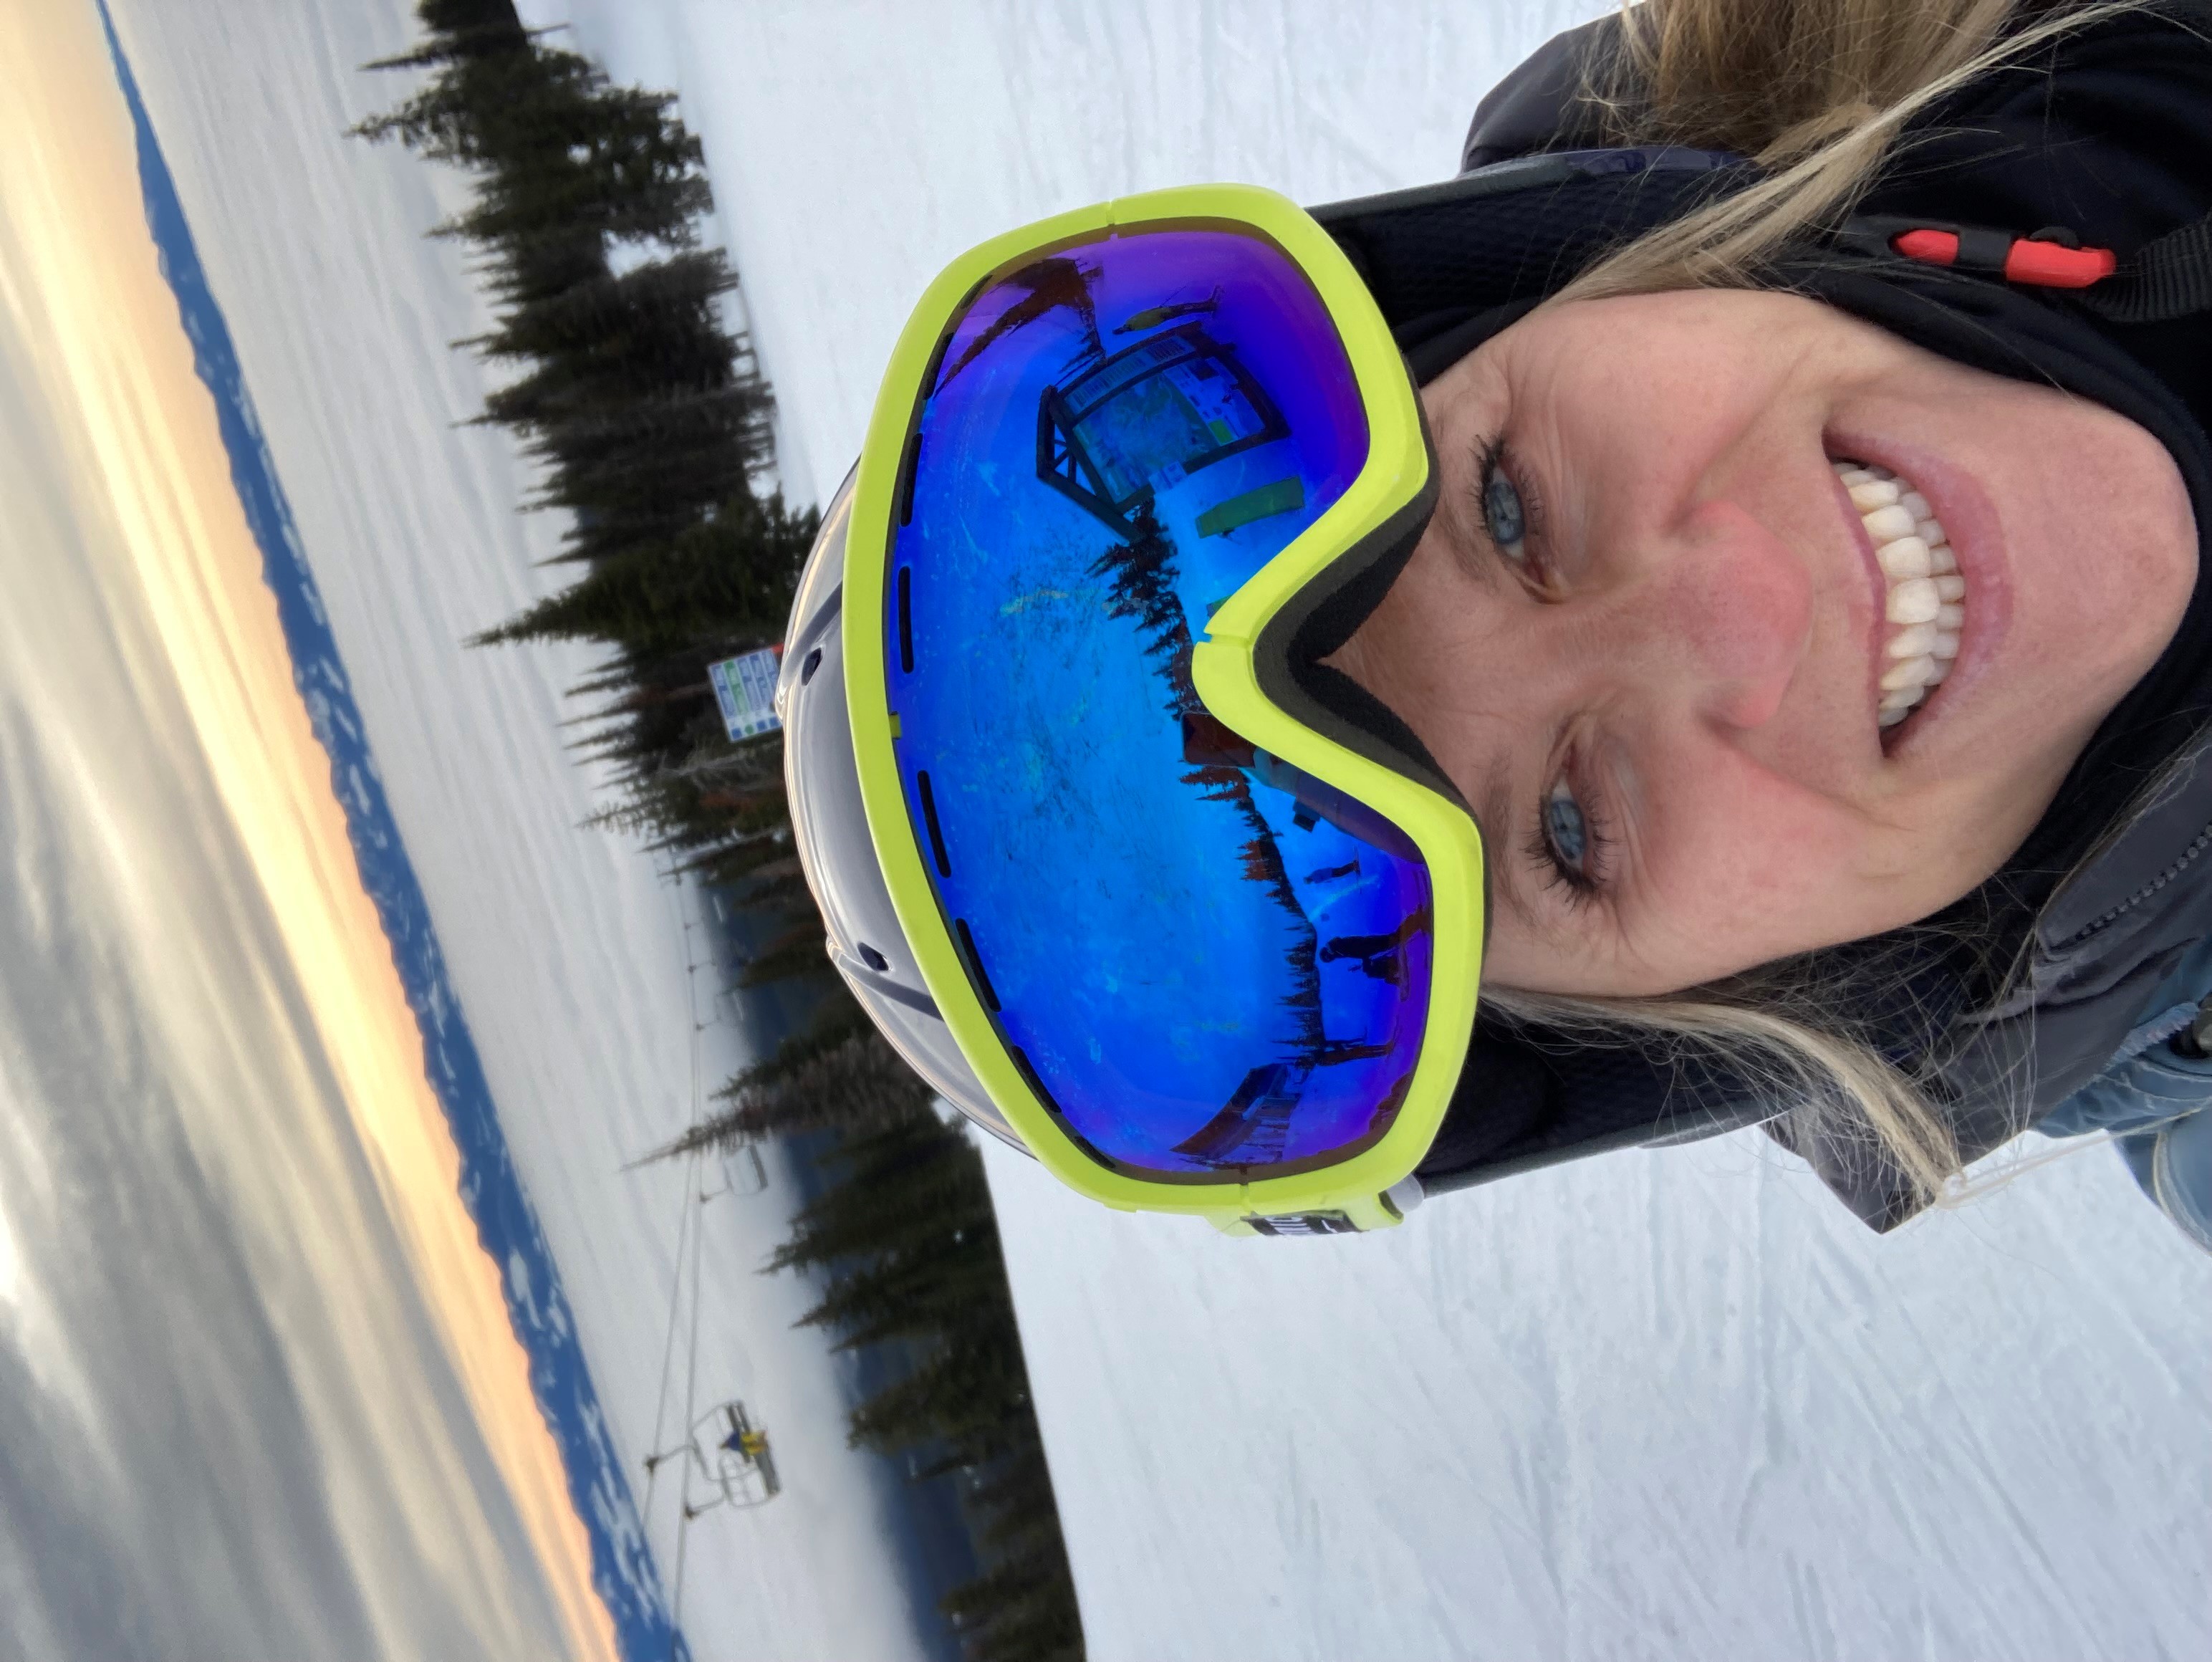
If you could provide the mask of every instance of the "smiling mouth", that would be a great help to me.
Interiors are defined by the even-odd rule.
[[[1859,513],[1885,580],[1887,630],[1877,718],[1885,735],[1906,720],[1947,677],[1960,650],[1966,586],[1945,532],[1925,498],[1905,478],[1879,466],[1840,460],[1831,464]]]

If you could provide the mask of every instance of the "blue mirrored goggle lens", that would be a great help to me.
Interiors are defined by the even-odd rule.
[[[1324,305],[1297,265],[1269,240],[1233,230],[1191,228],[1119,234],[1044,258],[981,290],[955,325],[909,442],[883,622],[897,764],[924,860],[970,973],[1017,1062],[1077,1141],[1111,1164],[1154,1176],[1215,1181],[1279,1174],[1337,1160],[1381,1136],[1402,1101],[1419,1051],[1430,987],[1431,907],[1427,872],[1410,842],[1376,815],[1245,743],[1204,710],[1190,680],[1191,648],[1210,614],[1342,495],[1365,462],[1368,429],[1352,368]]]

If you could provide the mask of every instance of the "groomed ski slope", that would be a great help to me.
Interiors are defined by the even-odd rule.
[[[2212,1631],[2212,1271],[2135,1192],[2109,1150],[2090,1148],[1884,1240],[1863,1230],[1797,1164],[1750,1133],[1681,1152],[1620,1154],[1438,1202],[1389,1237],[1313,1242],[1238,1241],[1077,1203],[1018,1157],[994,1157],[994,1182],[1093,1656],[1107,1662],[1248,1656],[1277,1659],[1942,1658],[1946,1662],[2201,1657]],[[1010,225],[1111,194],[1200,179],[1250,180],[1317,202],[1448,176],[1474,100],[1529,48],[1599,8],[1446,0],[1354,8],[1329,0],[930,1],[528,0],[535,21],[564,21],[623,77],[677,87],[707,146],[765,365],[782,400],[786,478],[799,497],[832,490],[855,451],[878,373],[912,298],[953,253]]]

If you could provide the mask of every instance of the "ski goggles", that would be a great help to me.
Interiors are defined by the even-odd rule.
[[[994,240],[958,259],[931,285],[897,344],[859,462],[846,555],[842,639],[854,757],[878,861],[923,980],[980,1083],[1033,1154],[1067,1185],[1112,1206],[1206,1215],[1232,1233],[1316,1233],[1388,1227],[1419,1190],[1405,1181],[1437,1134],[1461,1071],[1474,1016],[1484,921],[1481,840],[1456,794],[1304,691],[1296,652],[1315,612],[1409,550],[1434,508],[1433,462],[1414,389],[1382,317],[1346,255],[1310,216],[1273,192],[1216,186],[1160,192],[1075,211]]]

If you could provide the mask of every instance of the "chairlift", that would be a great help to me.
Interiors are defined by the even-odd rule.
[[[644,1464],[649,1474],[667,1460],[682,1459],[684,1513],[687,1521],[722,1506],[747,1508],[763,1505],[781,1493],[781,1484],[767,1433],[753,1422],[741,1400],[733,1399],[711,1410],[695,1423],[686,1442],[649,1457]]]
[[[697,1195],[702,1205],[726,1194],[735,1194],[742,1197],[763,1192],[770,1182],[757,1145],[749,1142],[723,1155],[714,1164]]]

